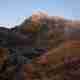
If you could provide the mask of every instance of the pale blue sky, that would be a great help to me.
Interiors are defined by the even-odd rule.
[[[72,19],[80,19],[80,0],[0,0],[0,25],[9,26],[7,25],[13,26],[22,22],[23,21],[23,17],[32,15],[32,12],[35,11],[41,10],[43,11],[47,11],[49,15],[58,16],[64,16],[65,18]]]

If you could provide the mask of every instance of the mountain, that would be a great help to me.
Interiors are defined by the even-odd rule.
[[[16,25],[12,30],[21,32],[21,33],[26,35],[26,33],[32,33],[33,44],[33,48],[34,47],[48,48],[48,53],[47,51],[48,57],[48,64],[45,65],[41,64],[36,64],[37,58],[33,58],[33,80],[41,80],[39,79],[44,80],[64,80],[65,77],[65,80],[72,80],[76,80],[75,77],[79,77],[78,78],[77,80],[80,80],[79,74],[80,74],[79,70],[80,68],[80,67],[76,67],[79,66],[80,62],[79,63],[80,49],[80,40],[79,36],[80,32],[80,21],[74,20],[68,20],[63,17],[57,16],[50,16],[47,14],[40,12],[39,13],[33,14],[29,18],[24,20],[21,24],[17,26],[17,30],[16,27]],[[4,71],[3,69],[3,76],[9,80],[9,77],[6,76],[8,72],[10,77],[11,76],[15,77],[11,74],[10,76],[10,73],[16,74],[15,73],[15,70],[14,70],[16,66],[10,65],[12,64],[6,65],[5,63],[6,67]],[[68,66],[69,68],[70,66],[74,66],[69,69],[71,70],[68,70]],[[77,70],[76,72],[74,68],[78,69]],[[73,64],[71,63],[72,60],[74,65],[72,65]],[[1,76],[2,76],[2,72],[0,75]],[[73,68],[73,72],[71,71]],[[76,57],[77,59],[77,60],[75,59]],[[71,58],[73,57],[74,59]],[[76,60],[76,65],[75,63]],[[6,79],[1,79],[4,80]],[[2,51],[1,53],[3,53]],[[74,79],[72,78],[74,77]],[[65,62],[66,61],[68,62]],[[71,75],[68,75],[69,74]],[[11,77],[10,78],[11,80]]]

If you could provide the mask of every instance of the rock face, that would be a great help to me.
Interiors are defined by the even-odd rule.
[[[49,15],[42,13],[37,14],[39,15],[33,15],[28,19],[25,20],[22,24],[18,25],[17,30],[15,31],[20,31],[21,33],[26,35],[26,33],[33,33],[33,40],[34,42],[33,47],[42,47],[40,48],[44,47],[48,48],[48,53],[47,51],[48,57],[48,64],[42,65],[44,64],[36,64],[36,58],[33,58],[33,80],[65,80],[80,80],[80,75],[79,77],[80,71],[79,72],[80,68],[79,66],[80,64],[80,59],[79,61],[80,55],[80,41],[79,37],[80,31],[79,32],[80,26],[78,25],[80,25],[79,21],[77,21],[67,20],[62,17],[54,16],[47,16]],[[5,79],[11,80],[11,76],[14,77],[13,79],[15,79],[15,67],[17,66],[13,65],[12,65],[8,63],[4,63],[1,70],[0,74],[1,80],[7,80]],[[5,56],[7,55],[5,53],[4,55],[5,49],[0,49],[4,51],[0,53],[1,54]],[[9,74],[9,73],[14,74],[14,76]],[[7,76],[7,72],[9,75],[9,76]],[[2,59],[3,61],[1,62],[4,62],[4,60]],[[12,29],[15,30],[15,29],[16,28]],[[7,54],[7,51],[6,52]]]

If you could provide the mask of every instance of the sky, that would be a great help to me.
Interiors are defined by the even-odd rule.
[[[31,16],[34,11],[46,11],[49,15],[58,16],[63,16],[64,18],[71,19],[78,19],[79,21],[80,17],[80,0],[0,0],[0,26],[12,27],[21,23],[24,19],[25,18],[29,16]]]

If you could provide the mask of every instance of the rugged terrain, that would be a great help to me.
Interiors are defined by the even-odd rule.
[[[18,26],[20,30],[22,30],[24,32],[29,31],[31,31],[35,32],[40,30],[41,25],[45,24],[47,25],[43,25],[48,27],[48,31],[47,34],[44,30],[47,28],[44,28],[42,33],[41,34],[39,33],[36,38],[35,41],[36,43],[34,44],[38,47],[43,46],[39,44],[43,44],[45,42],[46,47],[48,47],[48,53],[47,51],[48,57],[48,64],[43,65],[41,64],[36,64],[36,58],[34,59],[33,57],[33,80],[65,80],[63,79],[68,80],[76,80],[76,76],[77,78],[77,80],[80,80],[80,66],[79,68],[80,64],[80,58],[79,60],[80,53],[79,55],[80,51],[80,41],[78,40],[69,40],[69,38],[66,38],[66,36],[64,30],[65,27],[73,28],[77,28],[80,29],[80,25],[79,21],[77,21],[67,20],[62,17],[49,16],[45,14],[41,13],[37,15],[33,14],[32,17],[31,17],[23,22],[23,23]],[[14,66],[8,63],[6,60],[4,62],[0,57],[0,62],[5,65],[3,65],[1,70],[0,73],[0,79],[2,80],[6,80],[8,77],[8,80],[12,80],[12,76],[15,80],[15,64]],[[44,41],[40,42],[41,39],[46,39],[48,40]],[[47,38],[46,38],[46,34],[49,37]],[[75,38],[77,37],[75,37],[76,35],[72,36]],[[0,54],[3,53],[2,51]],[[76,70],[77,68],[77,72]]]

